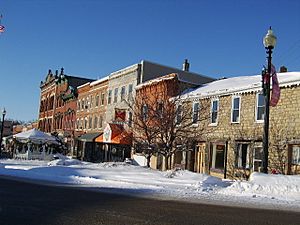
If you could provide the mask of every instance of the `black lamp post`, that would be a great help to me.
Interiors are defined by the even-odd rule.
[[[0,155],[1,157],[2,148],[2,144],[3,134],[4,124],[4,120],[6,113],[5,107],[2,111],[2,124],[1,129],[0,144]]]
[[[268,173],[268,161],[269,129],[269,119],[270,99],[270,82],[271,68],[272,62],[271,64],[272,56],[272,51],[276,44],[277,39],[272,30],[270,26],[270,28],[267,33],[263,40],[263,44],[264,44],[266,50],[268,63],[267,72],[263,74],[263,81],[262,79],[264,91],[263,89],[263,91],[265,98],[265,106],[264,125],[263,146],[263,171],[264,173]]]

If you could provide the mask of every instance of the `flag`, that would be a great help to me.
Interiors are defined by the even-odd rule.
[[[276,71],[276,69],[274,65],[272,65],[271,68],[272,84],[272,93],[270,103],[270,105],[274,107],[275,106],[276,106],[279,100],[280,96],[280,89],[277,76]]]
[[[0,25],[0,33],[3,33],[5,29],[6,28],[2,25]]]

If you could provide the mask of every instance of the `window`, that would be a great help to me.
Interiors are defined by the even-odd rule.
[[[211,105],[211,122],[212,124],[216,124],[217,123],[218,115],[219,101],[217,98],[216,100],[212,100]]]
[[[96,129],[98,124],[98,117],[96,115],[94,119],[94,124],[93,128]]]
[[[101,116],[99,116],[99,128],[102,128],[103,124],[103,117]]]
[[[260,168],[262,167],[263,153],[263,149],[261,143],[260,145],[256,145],[254,148],[253,161],[253,170],[259,172],[260,172]]]
[[[128,116],[128,126],[131,127],[132,125],[132,113],[133,112],[129,111]]]
[[[80,129],[80,121],[81,120],[77,119],[76,124],[76,129]]]
[[[84,129],[87,129],[88,127],[88,118],[85,118],[84,125]]]
[[[103,107],[105,99],[105,94],[103,92],[101,95],[101,104]]]
[[[148,116],[148,107],[146,104],[142,106],[142,118],[144,121],[147,120]]]
[[[98,107],[99,105],[99,95],[96,95],[95,102],[95,106]]]
[[[182,121],[182,105],[178,105],[177,107],[176,114],[176,124],[180,124]]]
[[[87,128],[91,129],[92,127],[92,117],[90,115],[89,120],[89,127]]]
[[[223,144],[212,144],[211,147],[212,148],[211,151],[212,155],[211,168],[216,169],[220,169],[220,170],[224,169],[224,163],[225,149],[225,145]]]
[[[236,146],[236,151],[235,164],[236,168],[242,168],[244,169],[249,167],[249,163],[248,146],[250,145],[242,143],[238,143]]]
[[[84,110],[85,108],[85,99],[82,99],[81,104],[81,110]]]
[[[199,103],[195,102],[193,104],[193,110],[192,119],[192,123],[197,123],[199,118],[199,107],[200,109]]]
[[[117,103],[118,93],[118,88],[115,88],[114,93],[114,103]]]
[[[81,110],[80,109],[80,100],[78,100],[77,103],[77,111]]]
[[[92,96],[89,98],[91,99],[90,102],[90,108],[93,108],[93,102],[94,104],[93,100],[94,102],[94,97]]]
[[[256,113],[256,121],[263,121],[264,119],[265,108],[265,104],[264,95],[260,93],[258,94],[257,95]]]
[[[121,89],[121,101],[125,100],[125,87],[124,85]]]
[[[232,99],[232,107],[231,122],[234,123],[239,123],[240,121],[240,97],[238,96],[234,96]]]
[[[292,151],[292,164],[295,164],[300,165],[300,146],[293,146]]]
[[[161,118],[163,117],[163,105],[164,107],[163,102],[158,102],[157,105],[157,116]]]
[[[108,104],[111,104],[112,96],[112,90],[109,90],[108,93]]]
[[[133,84],[130,84],[128,88],[128,101],[132,100],[132,98],[133,94],[132,96],[133,90]]]

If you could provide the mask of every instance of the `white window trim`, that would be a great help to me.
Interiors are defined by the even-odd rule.
[[[219,100],[218,98],[214,98],[211,100],[210,115],[210,124],[208,125],[212,126],[216,126],[218,123],[219,113]],[[217,115],[216,122],[213,123],[212,120],[213,104],[214,101],[217,101],[218,102],[217,105]]]
[[[260,94],[263,94],[259,92],[256,94],[256,98],[255,111],[255,122],[258,123],[264,123],[264,118],[261,120],[257,120],[258,108],[258,99]]]
[[[231,123],[236,124],[240,123],[241,111],[241,96],[232,96],[231,112]],[[239,98],[239,114],[238,121],[233,121],[234,104],[234,100],[237,98]]]

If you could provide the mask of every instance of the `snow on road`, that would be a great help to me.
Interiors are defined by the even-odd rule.
[[[167,171],[163,172],[143,167],[131,165],[124,163],[90,163],[66,158],[62,158],[50,162],[31,160],[0,160],[0,175],[17,177],[34,180],[54,182],[64,184],[83,187],[103,188],[117,190],[126,194],[140,194],[162,198],[175,199],[179,199],[187,201],[213,203],[235,205],[239,206],[243,205],[257,207],[262,207],[293,210],[300,211],[300,176],[270,175],[257,173],[253,173],[248,181],[236,181],[224,180],[203,174],[194,173],[182,170],[174,171]]]

